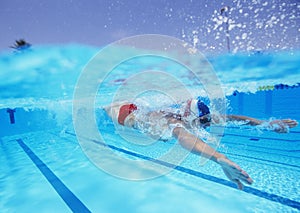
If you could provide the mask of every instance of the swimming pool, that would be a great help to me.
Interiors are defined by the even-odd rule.
[[[244,191],[238,191],[233,184],[229,182],[218,166],[211,162],[200,167],[198,156],[190,155],[179,165],[166,175],[145,181],[132,181],[112,176],[97,168],[82,151],[72,123],[72,97],[77,78],[87,62],[98,50],[95,48],[76,45],[58,47],[38,47],[27,53],[13,54],[9,53],[1,55],[2,89],[0,110],[1,128],[1,140],[0,207],[3,212],[132,212],[298,212],[300,208],[299,178],[300,127],[292,128],[289,134],[279,134],[261,129],[231,125],[226,127],[218,150],[236,162],[251,175],[254,181],[253,185],[245,187]],[[209,58],[222,83],[225,94],[229,102],[228,113],[243,114],[267,120],[271,117],[300,119],[298,98],[300,92],[299,83],[299,52],[291,53],[280,52],[257,55],[222,55]],[[176,141],[158,142],[150,149],[145,150],[133,145],[128,145],[124,139],[117,134],[114,125],[99,108],[96,113],[100,130],[106,143],[113,152],[126,158],[150,161],[162,152],[176,145]],[[115,90],[124,82],[124,74],[129,74],[125,63],[123,68],[126,72],[112,75],[105,84],[105,89],[97,103],[101,105],[108,103]],[[190,82],[184,71],[175,73],[176,68],[172,67],[172,71],[197,94],[198,88]],[[85,140],[100,146],[104,142],[85,137]],[[7,109],[15,109],[13,124]],[[161,166],[170,167],[169,162],[156,161]],[[134,133],[129,133],[138,140],[140,136]]]

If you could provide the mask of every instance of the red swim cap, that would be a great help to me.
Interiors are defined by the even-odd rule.
[[[121,105],[119,112],[118,118],[118,122],[119,124],[124,125],[124,120],[125,122],[126,117],[134,111],[137,110],[137,106],[134,104],[126,104],[122,106]]]

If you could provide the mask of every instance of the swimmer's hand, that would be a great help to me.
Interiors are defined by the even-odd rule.
[[[281,120],[274,120],[270,122],[269,121],[270,128],[274,130],[275,132],[280,133],[287,133],[289,130],[289,128],[292,128],[297,126],[298,124],[299,123],[295,120],[287,119],[283,119]]]
[[[241,183],[243,182],[250,185],[251,183],[252,185],[253,181],[247,173],[243,170],[236,164],[227,158],[226,157],[222,157],[217,159],[217,163],[221,166],[225,174],[232,182],[236,183],[239,189],[242,190],[243,190],[244,185]]]

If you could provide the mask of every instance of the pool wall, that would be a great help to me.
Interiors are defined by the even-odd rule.
[[[230,107],[227,113],[247,115],[263,119],[267,119],[271,117],[278,118],[291,118],[299,120],[300,118],[299,110],[300,106],[300,103],[298,99],[300,96],[300,91],[299,87],[291,89],[283,89],[264,91],[260,91],[254,94],[250,93],[241,93],[235,92],[232,96],[227,97],[230,102]]]

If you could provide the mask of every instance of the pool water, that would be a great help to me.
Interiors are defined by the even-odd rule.
[[[14,54],[8,53],[2,54],[0,61],[1,73],[0,126],[0,163],[0,212],[184,212],[296,212],[300,210],[299,182],[300,168],[300,130],[299,126],[290,130],[289,134],[280,134],[253,127],[230,125],[225,128],[218,151],[225,154],[250,174],[255,183],[241,191],[225,177],[219,166],[212,162],[200,166],[199,157],[191,154],[179,165],[166,175],[143,181],[131,181],[115,177],[96,167],[83,152],[80,145],[72,123],[72,96],[77,79],[81,71],[90,58],[97,52],[96,48],[74,45],[62,47],[39,47],[27,53]],[[225,94],[229,104],[228,113],[242,114],[262,119],[277,118],[287,118],[300,119],[299,106],[299,52],[292,53],[271,53],[260,55],[222,55],[209,58],[223,85]],[[177,145],[175,140],[164,142],[156,142],[154,148],[146,150],[134,145],[129,144],[118,134],[112,122],[99,108],[96,113],[100,131],[106,139],[105,142],[112,151],[125,158],[145,160],[153,159],[162,152]],[[99,101],[100,106],[109,103],[110,99],[104,96],[110,96],[122,83],[123,74],[129,72],[124,67],[124,72],[111,77],[105,86],[106,90]],[[202,90],[191,84],[183,73],[173,71],[196,92]],[[16,110],[14,114],[15,122],[11,123],[7,108]],[[139,140],[139,134],[117,129],[124,134],[129,134]],[[85,138],[97,145],[102,146],[103,142]],[[167,167],[169,162],[155,162]]]

